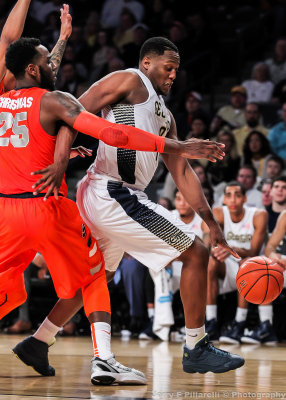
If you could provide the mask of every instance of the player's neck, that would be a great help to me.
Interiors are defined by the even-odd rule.
[[[280,213],[281,212],[286,209],[286,202],[280,203],[278,203],[273,200],[272,203],[272,211]]]
[[[243,209],[238,211],[232,212],[230,212],[230,215],[232,222],[236,223],[240,222],[243,218],[245,214],[245,210],[243,207]]]
[[[180,215],[180,219],[186,224],[188,224],[192,222],[194,218],[195,214],[196,213],[191,213],[193,214],[184,215]]]
[[[19,79],[16,81],[16,85],[15,90],[26,88],[36,87],[40,87],[40,85],[34,80],[26,79],[26,78],[24,79]]]

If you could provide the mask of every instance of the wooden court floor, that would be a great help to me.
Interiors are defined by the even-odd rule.
[[[11,349],[24,336],[11,336],[0,334],[0,400],[22,400],[105,399],[180,399],[203,398],[209,399],[224,398],[234,399],[249,398],[286,398],[286,345],[282,344],[272,347],[247,345],[239,346],[222,346],[222,348],[242,355],[246,360],[245,366],[237,370],[222,374],[187,374],[183,372],[181,367],[182,347],[180,343],[151,342],[132,340],[128,342],[123,341],[119,338],[113,338],[112,347],[117,359],[123,363],[141,370],[147,374],[148,384],[143,386],[93,386],[90,382],[91,343],[89,337],[58,338],[56,343],[50,350],[49,356],[50,362],[56,369],[56,377],[41,377],[32,369],[27,367],[11,354]]]

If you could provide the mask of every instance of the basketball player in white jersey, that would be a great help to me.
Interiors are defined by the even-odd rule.
[[[81,215],[97,239],[105,259],[107,280],[112,278],[124,252],[126,252],[154,271],[159,271],[178,256],[183,263],[180,291],[184,309],[186,328],[186,343],[183,356],[183,368],[185,372],[224,372],[244,365],[244,359],[215,348],[209,341],[204,327],[205,316],[207,281],[208,250],[201,240],[180,221],[166,209],[150,201],[143,191],[152,178],[158,163],[158,154],[117,149],[113,149],[100,143],[95,161],[78,187],[77,202]],[[155,135],[167,136],[172,139],[177,139],[176,126],[173,116],[164,104],[163,96],[168,94],[176,77],[180,59],[177,47],[164,37],[150,38],[142,46],[139,59],[139,69],[113,72],[96,83],[78,99],[88,110],[95,114],[102,110],[102,116],[111,121],[143,128]],[[209,227],[211,244],[222,248],[238,257],[227,244],[221,229],[213,215],[204,195],[199,180],[187,161],[181,156],[164,154],[163,158],[179,189],[195,211],[199,214]],[[96,341],[100,346],[99,355],[93,359],[91,379],[93,383],[105,383],[111,376],[120,382],[120,377],[129,373],[130,369],[110,364],[108,359],[114,359],[110,349],[110,324],[100,321],[95,333]],[[206,158],[216,160],[206,148],[208,142],[193,142],[194,158]],[[76,310],[74,306],[69,316],[66,307],[63,322],[70,318]],[[66,140],[60,141],[61,132],[56,142],[66,145]],[[68,149],[64,148],[62,154],[66,154]]]
[[[236,290],[236,276],[240,264],[247,258],[259,255],[263,244],[266,238],[268,215],[266,210],[253,207],[248,207],[243,204],[247,201],[244,187],[239,182],[233,181],[226,185],[224,193],[224,206],[215,208],[213,210],[214,215],[223,229],[225,237],[228,243],[237,253],[241,258],[240,262],[222,249],[214,249],[212,250],[208,268],[208,285],[206,315],[207,322],[206,323],[207,330],[212,340],[218,339],[219,334],[217,320],[217,295],[227,293]],[[220,342],[231,343],[239,343],[244,330],[245,323],[247,315],[247,303],[245,299],[238,294],[238,305],[235,318],[230,327],[225,330],[219,338]]]

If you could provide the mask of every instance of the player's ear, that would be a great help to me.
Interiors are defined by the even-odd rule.
[[[29,64],[26,68],[26,72],[27,71],[29,75],[31,75],[36,78],[39,74],[39,67],[37,65],[33,64]]]
[[[142,67],[147,71],[149,68],[150,67],[151,61],[150,57],[146,56],[142,59],[141,63]]]

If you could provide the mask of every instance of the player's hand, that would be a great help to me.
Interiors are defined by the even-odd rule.
[[[281,255],[278,253],[271,253],[269,257],[271,260],[275,262],[283,268],[286,269],[286,259],[281,258]]]
[[[229,250],[228,252],[225,248],[217,246],[217,247],[212,248],[211,253],[212,257],[213,257],[217,260],[221,262],[224,262],[230,255]]]
[[[212,252],[216,252],[218,248],[223,251],[217,253],[220,253],[222,258],[223,258],[223,254],[229,253],[227,255],[231,255],[240,260],[241,259],[239,255],[228,245],[224,237],[224,235],[219,225],[220,224],[216,224],[210,227],[210,236],[211,242],[212,248],[213,246]]]
[[[54,192],[54,196],[58,201],[59,190],[63,180],[65,171],[65,168],[61,168],[58,164],[52,164],[44,169],[32,172],[31,175],[42,175],[42,177],[32,186],[34,195],[37,195],[42,192],[45,188],[49,187],[47,192],[43,199],[45,202]]]
[[[77,146],[79,147],[71,148],[70,157],[70,159],[72,159],[78,156],[85,158],[86,154],[88,156],[92,156],[92,152],[94,152],[90,149],[88,149],[82,146]]]
[[[192,138],[185,141],[181,142],[182,146],[182,151],[180,155],[183,157],[190,159],[206,159],[212,162],[216,162],[218,160],[222,160],[225,155],[223,150],[225,146],[224,144],[214,141]]]
[[[61,21],[60,40],[68,40],[72,32],[72,18],[69,12],[69,5],[65,4],[63,4],[63,9],[62,7],[60,11],[61,13],[60,19]]]

